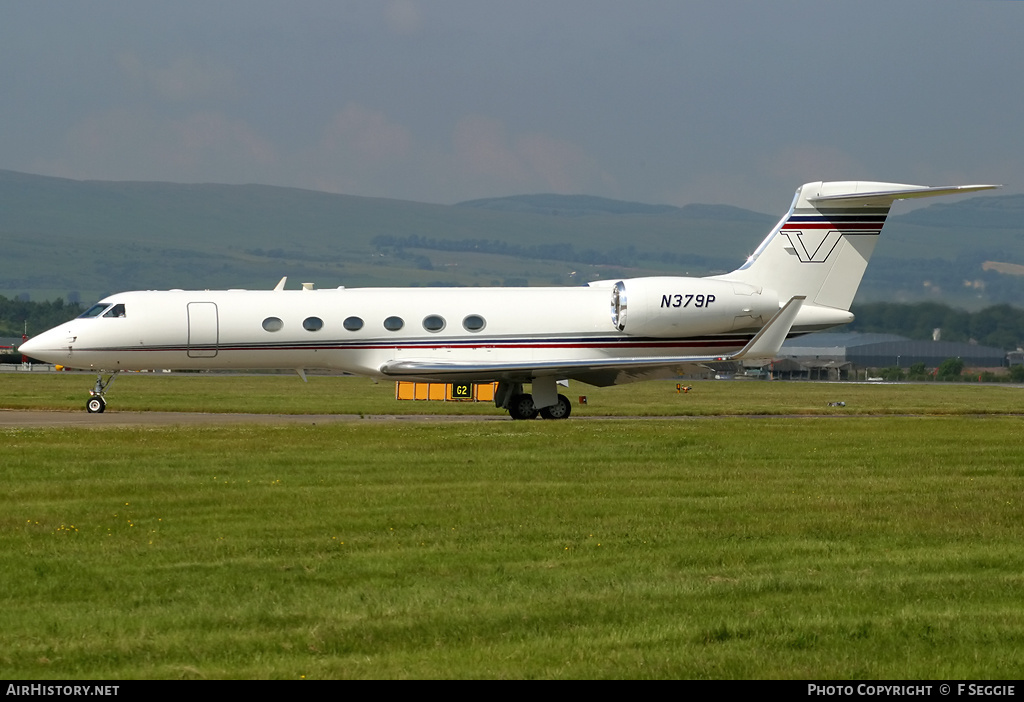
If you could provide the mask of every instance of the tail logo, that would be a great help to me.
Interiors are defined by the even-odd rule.
[[[822,263],[826,262],[844,234],[838,230],[805,232],[789,230],[782,232],[788,239],[793,250],[801,263]]]

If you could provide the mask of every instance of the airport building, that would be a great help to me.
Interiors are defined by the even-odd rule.
[[[1008,354],[1001,349],[962,342],[917,341],[890,334],[863,334],[849,332],[809,334],[783,343],[780,355],[771,368],[774,377],[795,379],[826,380],[853,379],[859,370],[897,367],[905,370],[921,362],[929,369],[936,368],[949,358],[960,358],[968,368],[997,369],[1008,365]]]
[[[16,348],[22,343],[22,337],[0,337],[0,363],[20,363],[21,356],[15,353]]]

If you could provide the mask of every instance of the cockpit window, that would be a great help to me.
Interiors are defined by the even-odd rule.
[[[79,316],[79,318],[90,318],[99,316],[102,312],[108,308],[109,304],[107,303],[98,303],[91,307]]]
[[[111,309],[102,316],[107,317],[125,317],[125,305],[119,303],[110,308]]]

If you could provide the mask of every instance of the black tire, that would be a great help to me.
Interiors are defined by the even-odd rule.
[[[105,401],[102,397],[94,396],[87,401],[86,408],[88,413],[103,413],[105,409]]]
[[[513,397],[508,408],[509,413],[512,418],[518,420],[534,419],[538,413],[533,401],[532,395],[528,394],[520,394]]]
[[[571,413],[571,403],[564,395],[558,395],[558,400],[555,405],[541,409],[540,412],[541,417],[545,419],[567,419]]]

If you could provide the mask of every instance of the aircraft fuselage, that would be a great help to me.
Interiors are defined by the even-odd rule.
[[[737,296],[734,284],[698,278],[650,278],[623,281],[630,306],[621,305],[619,324],[614,317],[612,285],[565,288],[421,288],[248,291],[140,291],[115,294],[96,304],[97,314],[74,319],[31,339],[29,351],[36,357],[73,368],[104,370],[183,369],[333,369],[377,378],[388,375],[382,369],[388,362],[409,359],[485,364],[595,358],[619,358],[725,354],[740,349],[778,306],[777,298],[745,290]],[[487,373],[466,373],[481,380]]]

